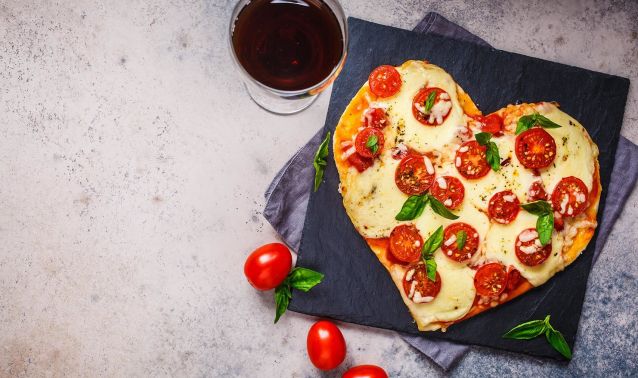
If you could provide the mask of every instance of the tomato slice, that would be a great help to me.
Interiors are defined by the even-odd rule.
[[[434,181],[430,189],[430,193],[445,206],[450,209],[453,209],[459,206],[462,202],[464,198],[464,187],[461,181],[455,177],[451,176],[439,176]]]
[[[547,194],[543,185],[542,181],[536,181],[531,184],[529,190],[528,188],[527,197],[528,201],[531,202],[541,200],[547,200]]]
[[[449,225],[445,228],[443,242],[441,249],[447,257],[455,261],[460,262],[468,260],[475,254],[478,249],[479,241],[479,236],[476,230],[468,224],[461,222],[457,222]],[[464,231],[466,235],[466,240],[463,249],[459,249],[459,237],[461,231]]]
[[[475,139],[462,144],[456,152],[455,165],[460,174],[467,179],[477,179],[486,175],[490,171],[490,167],[486,159],[486,147],[480,145]]]
[[[363,122],[364,126],[369,127],[373,127],[377,128],[382,129],[389,124],[385,110],[381,108],[370,108],[363,112]]]
[[[372,127],[366,127],[358,133],[355,139],[355,148],[357,153],[361,156],[365,158],[373,158],[377,156],[381,153],[383,146],[384,142],[384,138],[383,133],[380,129]],[[376,142],[368,148],[368,143],[373,141],[374,138],[376,138]]]
[[[347,158],[348,163],[357,169],[358,172],[362,172],[373,165],[373,159],[369,158],[365,158],[355,152],[350,156]]]
[[[489,263],[480,267],[476,272],[474,279],[474,285],[478,294],[485,297],[496,297],[503,293],[507,286],[508,273],[507,272],[506,267],[499,263]]]
[[[586,209],[588,205],[588,191],[586,186],[583,181],[578,178],[573,176],[562,178],[555,188],[552,194],[552,204],[555,211],[565,217],[573,217],[578,215]]]
[[[421,251],[423,244],[423,240],[417,228],[413,225],[407,225],[400,225],[394,228],[391,233],[389,239],[389,249],[393,256],[400,261],[408,263],[417,261],[421,256]]]
[[[412,112],[414,117],[421,123],[428,126],[438,126],[442,124],[448,116],[452,107],[449,94],[441,88],[433,87],[421,89],[415,96],[413,99]],[[426,101],[432,92],[436,93],[432,109],[426,113],[425,108]]]
[[[389,97],[395,94],[400,90],[402,83],[402,79],[400,74],[395,67],[387,65],[383,65],[374,69],[369,76],[368,81],[370,89],[375,96],[384,97]]]
[[[395,173],[395,182],[399,189],[406,194],[411,195],[420,195],[429,189],[434,180],[434,167],[428,157],[414,154],[410,154],[403,158],[397,167]]]
[[[496,136],[501,135],[503,131],[504,123],[503,125],[503,120],[498,114],[494,113],[483,118],[481,130],[484,132],[489,132]]]
[[[427,303],[432,301],[437,296],[440,291],[441,285],[441,278],[437,270],[436,274],[435,281],[431,281],[427,276],[426,268],[424,262],[420,262],[410,266],[406,271],[403,280],[403,286],[405,295],[416,303]]]
[[[548,167],[554,160],[556,155],[556,145],[553,137],[546,130],[536,127],[523,132],[516,137],[515,146],[515,152],[518,159],[525,168],[536,169]]]
[[[544,246],[541,245],[538,233],[535,228],[529,228],[522,231],[518,236],[515,243],[515,253],[520,262],[528,266],[535,266],[541,264],[548,258],[552,251],[551,242]]]
[[[491,220],[497,223],[504,224],[509,224],[515,219],[519,212],[520,208],[520,202],[516,195],[510,190],[506,190],[494,194],[491,198],[488,205],[488,215]]]
[[[522,280],[521,279],[522,277],[519,271],[511,266],[508,268],[507,289],[508,290],[513,290],[517,288],[520,284]]]

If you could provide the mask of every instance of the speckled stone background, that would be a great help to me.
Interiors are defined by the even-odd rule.
[[[261,111],[245,94],[227,53],[227,28],[233,1],[44,1],[0,0],[0,376],[320,376],[305,357],[305,337],[312,318],[289,313],[274,327],[272,293],[258,293],[247,284],[241,271],[248,251],[277,237],[261,216],[263,192],[280,166],[323,125],[329,95],[323,95],[308,111],[284,118]],[[412,28],[427,11],[435,10],[500,48],[628,77],[633,81],[622,134],[638,143],[638,3],[634,1],[524,1],[500,4],[489,1],[378,1],[350,0],[343,3],[347,14],[398,27]],[[637,234],[638,192],[634,192],[591,276],[574,359],[568,366],[480,348],[474,349],[451,373],[458,376],[519,375],[550,376],[638,375],[638,238]],[[349,350],[344,366],[370,362],[384,366],[392,376],[438,376],[444,373],[391,332],[343,324]]]

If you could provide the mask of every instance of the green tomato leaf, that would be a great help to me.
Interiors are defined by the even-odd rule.
[[[424,106],[425,114],[429,114],[434,104],[437,93],[434,91],[432,91],[428,96],[428,98],[427,98]]]
[[[554,226],[554,217],[553,212],[549,212],[542,215],[538,217],[536,224],[536,229],[539,235],[539,240],[543,246],[547,245],[551,240],[551,238]]]
[[[484,146],[487,145],[492,137],[492,134],[488,132],[481,132],[474,135],[477,141],[479,144]]]
[[[425,242],[422,249],[422,255],[425,260],[430,259],[435,251],[440,247],[443,241],[443,227],[439,226],[428,238]]]
[[[572,359],[572,353],[570,348],[563,336],[560,332],[550,327],[545,332],[546,339],[551,346],[567,359]]]
[[[322,181],[324,175],[324,171],[327,164],[326,159],[328,155],[329,149],[328,145],[330,138],[331,133],[329,131],[326,136],[320,145],[314,156],[313,165],[315,170],[314,185],[314,191],[317,191]]]
[[[433,211],[437,214],[445,218],[452,220],[458,219],[459,217],[448,210],[442,203],[432,196],[431,195],[427,195],[429,199],[429,203]]]
[[[289,302],[292,297],[290,286],[286,278],[276,289],[274,294],[275,298],[276,310],[276,315],[274,323],[277,323],[280,318],[285,312],[289,304]]]
[[[487,145],[486,154],[486,159],[489,165],[491,166],[492,170],[497,171],[500,169],[501,165],[499,152],[498,147],[495,143],[490,141]]]
[[[522,204],[521,207],[528,212],[532,214],[537,216],[541,216],[548,213],[553,213],[553,210],[551,206],[547,201],[539,200],[540,201],[529,202],[531,203]]]
[[[504,338],[523,340],[526,340],[534,338],[542,334],[547,328],[547,324],[542,320],[533,320],[521,324],[516,326],[502,336]]]
[[[539,124],[541,127],[546,128],[558,128],[562,127],[560,125],[555,123],[549,119],[544,116],[537,113],[535,113],[536,119],[536,124]]]
[[[378,137],[375,135],[370,135],[367,140],[365,145],[368,149],[373,155],[377,152],[379,147],[378,144]]]
[[[310,269],[299,267],[295,267],[288,276],[287,279],[292,287],[299,290],[306,292],[321,282],[324,277],[323,274]]]
[[[404,203],[399,213],[395,217],[396,220],[403,221],[412,220],[420,216],[423,212],[430,198],[426,195],[413,195],[408,198]]]
[[[428,279],[435,283],[436,279],[436,274],[437,266],[436,261],[432,258],[428,258],[430,259],[425,259],[424,262],[426,266],[426,271]]]
[[[461,251],[464,247],[466,243],[467,238],[467,234],[466,231],[462,230],[460,230],[456,235],[456,240],[457,250]]]

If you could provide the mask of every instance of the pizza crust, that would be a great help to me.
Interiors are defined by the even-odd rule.
[[[396,264],[388,254],[388,237],[366,237],[366,231],[355,222],[352,206],[345,205],[346,198],[349,191],[348,176],[354,173],[353,169],[341,156],[342,151],[341,142],[349,141],[357,134],[362,123],[362,114],[369,107],[377,102],[376,96],[370,92],[366,82],[357,93],[344,111],[335,130],[333,141],[333,148],[336,164],[341,181],[340,190],[344,197],[344,207],[353,222],[379,260],[390,274],[403,298],[404,302],[416,320],[419,330],[428,331],[440,329],[444,330],[452,324],[462,321],[517,297],[534,288],[530,282],[524,279],[522,283],[514,290],[499,299],[498,303],[479,303],[477,295],[468,311],[457,319],[449,320],[431,319],[424,319],[419,309],[421,305],[415,303],[404,295],[402,284],[403,275],[406,269],[404,265]],[[570,245],[562,249],[563,264],[559,270],[563,269],[574,261],[582,252],[586,248],[594,233],[596,225],[596,216],[602,188],[600,182],[598,159],[594,159],[594,169],[590,199],[590,205],[577,221],[572,218],[566,219],[565,226],[573,228],[573,237]],[[523,115],[532,113],[544,102],[537,104],[529,104],[511,105],[495,112],[504,118],[506,128]],[[455,82],[456,98],[466,118],[467,122],[471,122],[470,116],[482,115],[480,111],[469,96]],[[421,61],[408,61],[397,68],[400,69],[415,64],[425,65],[440,68]],[[589,142],[597,152],[596,146],[587,135]],[[386,144],[385,149],[394,145]]]

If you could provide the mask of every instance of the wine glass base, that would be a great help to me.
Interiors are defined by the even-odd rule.
[[[290,98],[282,97],[264,90],[256,86],[245,83],[245,87],[251,98],[255,103],[265,110],[272,113],[280,115],[288,115],[297,113],[309,107],[317,98],[319,94],[311,96],[298,97]]]

